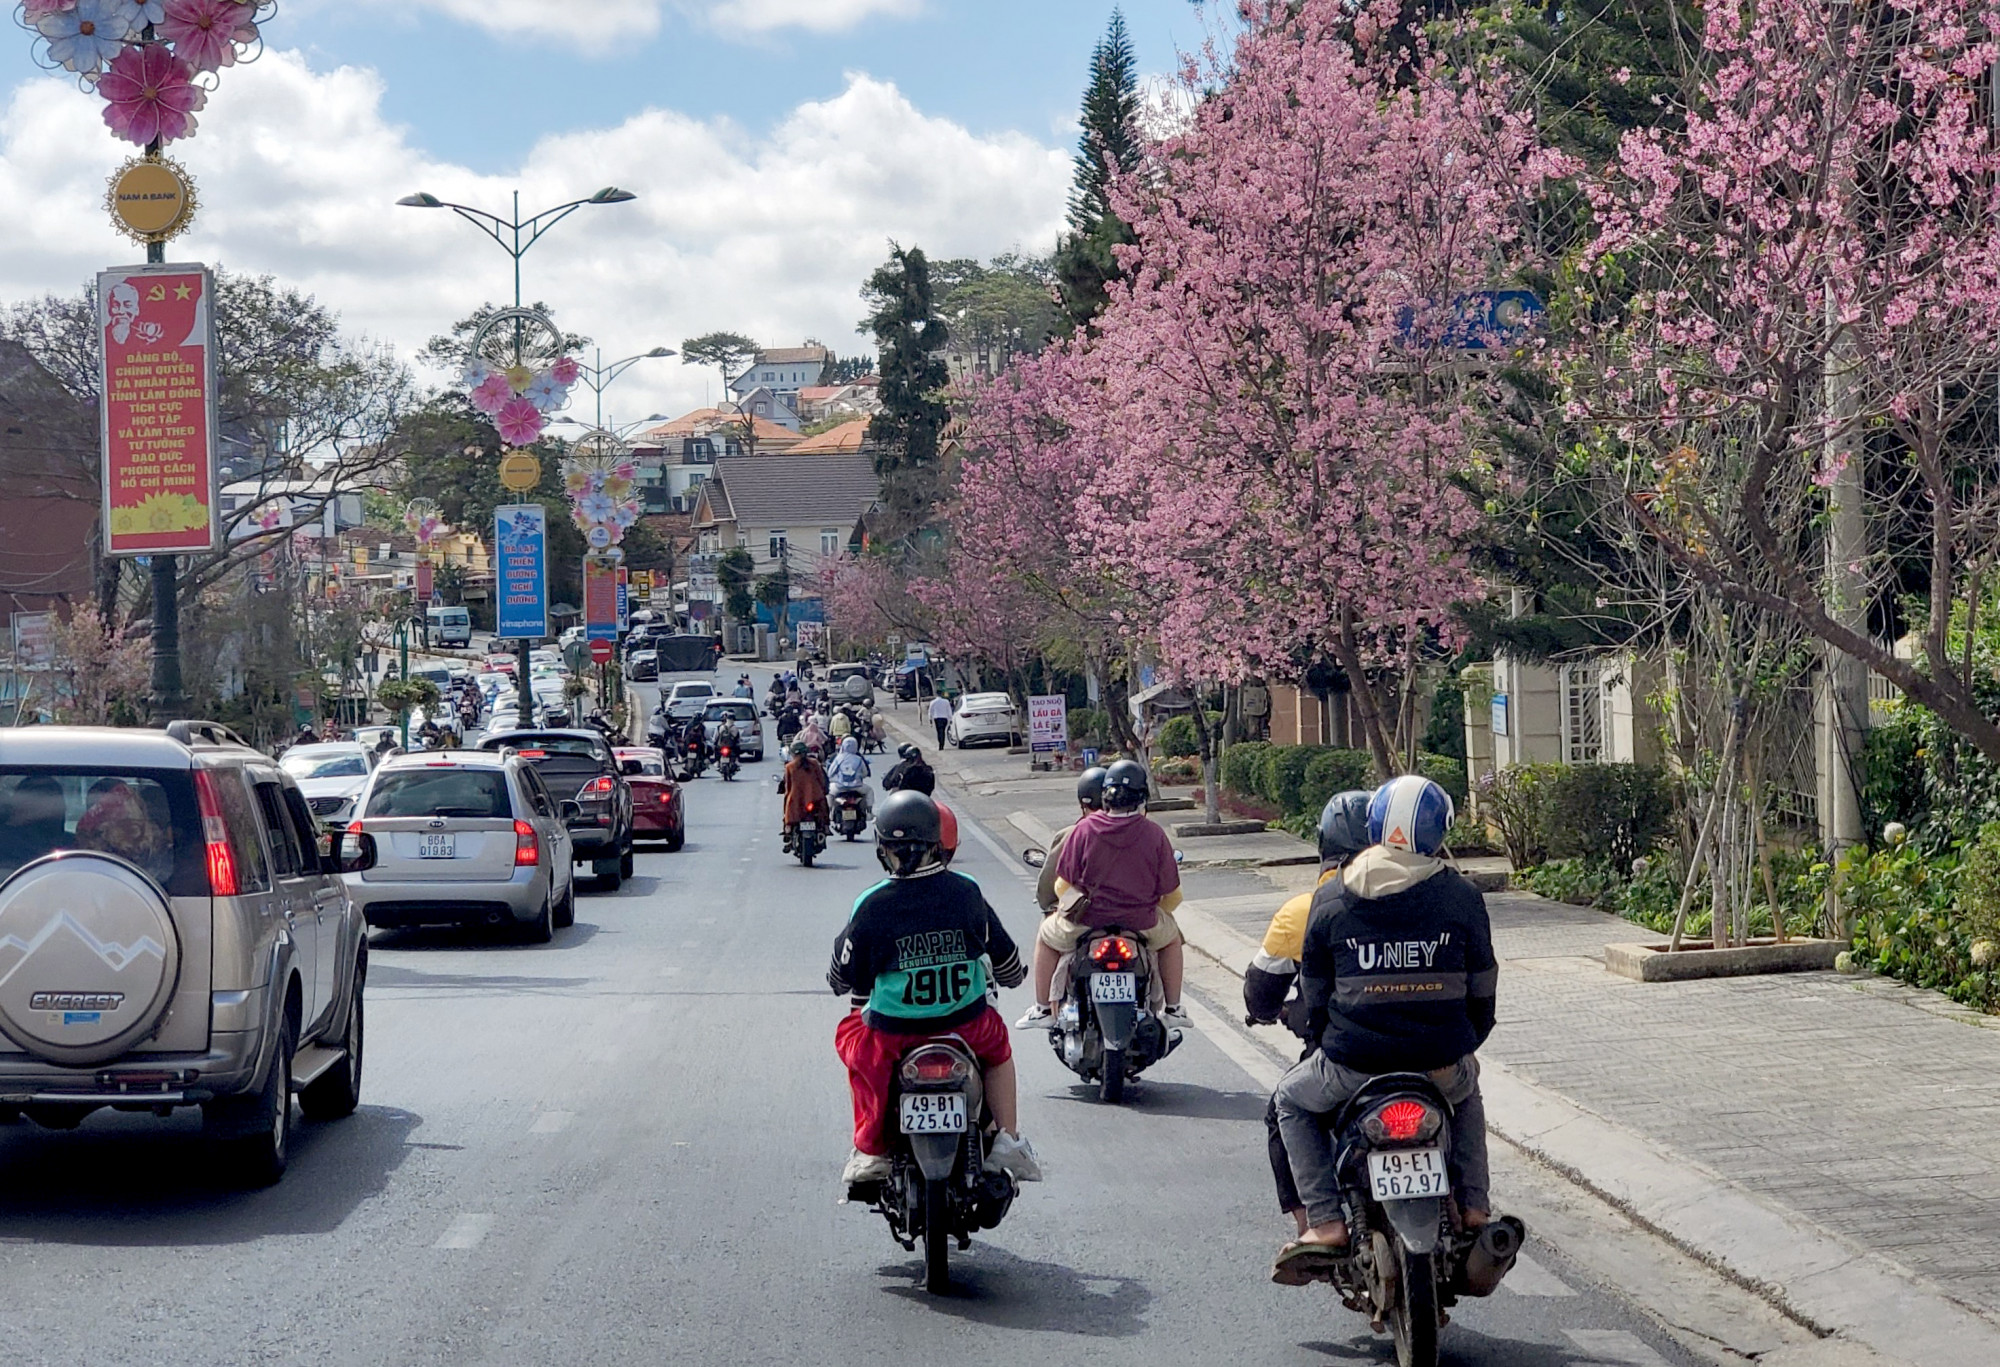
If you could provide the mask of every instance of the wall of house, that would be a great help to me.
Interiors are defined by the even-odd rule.
[[[1515,764],[1555,762],[1561,759],[1560,691],[1554,667],[1532,664],[1498,652],[1493,663],[1493,707],[1489,709],[1494,766],[1502,768]]]

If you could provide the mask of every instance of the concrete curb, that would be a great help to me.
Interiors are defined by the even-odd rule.
[[[1917,1367],[1967,1367],[1974,1363],[2000,1363],[2000,1326],[1927,1285],[1905,1269],[1747,1191],[1718,1174],[1488,1059],[1481,1062],[1489,1128],[1688,1253],[1740,1282],[1815,1330],[1866,1346],[1890,1363]],[[1189,947],[1239,977],[1258,946],[1252,938],[1208,914],[1198,901],[1185,903],[1175,913]]]

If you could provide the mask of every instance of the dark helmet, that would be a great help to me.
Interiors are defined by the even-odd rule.
[[[1083,771],[1078,780],[1076,790],[1077,800],[1082,807],[1095,811],[1102,809],[1107,770],[1101,766],[1093,766]]]
[[[1143,805],[1149,794],[1149,778],[1146,768],[1138,761],[1126,759],[1115,762],[1106,770],[1102,788],[1103,807],[1113,810],[1130,810]]]
[[[905,743],[897,749],[899,758],[906,761],[912,761],[920,758],[921,752],[917,745],[910,743]]]
[[[1373,844],[1369,834],[1369,809],[1374,793],[1364,790],[1351,790],[1336,794],[1328,800],[1321,814],[1318,829],[1319,854],[1322,862],[1345,863]]]
[[[878,859],[893,878],[913,877],[927,865],[942,862],[943,821],[937,804],[929,795],[907,790],[898,790],[885,798],[874,814]]]

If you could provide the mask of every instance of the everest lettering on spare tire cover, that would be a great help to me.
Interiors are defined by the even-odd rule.
[[[0,886],[0,1033],[31,1054],[58,1064],[87,1065],[113,1059],[151,1033],[167,1008],[177,980],[181,948],[166,898],[159,886],[133,865],[110,855],[72,851],[53,855],[23,867]]]

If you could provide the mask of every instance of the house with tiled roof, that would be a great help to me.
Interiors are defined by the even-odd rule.
[[[789,455],[835,455],[860,453],[867,447],[870,419],[858,418],[807,438],[790,449]]]
[[[822,560],[847,551],[858,520],[878,501],[880,485],[871,456],[859,453],[787,453],[780,456],[718,460],[712,476],[701,485],[693,515],[700,563],[740,545],[750,552],[758,577],[788,566],[795,584],[795,596],[812,596],[810,582]],[[719,590],[709,589],[712,601],[720,600]]]
[[[753,414],[746,433],[743,416],[731,409],[710,407],[698,409],[636,435],[632,440],[639,476],[641,496],[647,513],[687,512],[693,508],[697,489],[707,479],[718,459],[751,454],[752,436],[757,457],[786,452],[801,442],[800,433]]]

